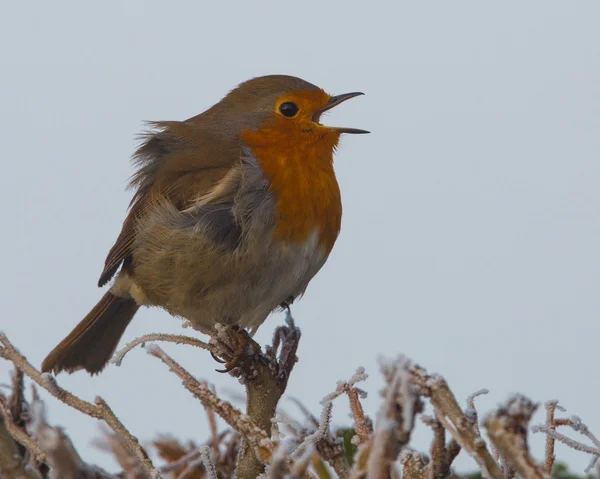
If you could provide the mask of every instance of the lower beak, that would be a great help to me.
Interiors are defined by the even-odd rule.
[[[326,106],[318,110],[313,114],[312,119],[313,122],[318,123],[322,114],[323,113],[348,100],[355,97],[360,96],[365,94],[361,92],[352,92],[350,93],[342,94],[340,95],[332,96]],[[365,134],[370,133],[369,131],[360,129],[353,128],[339,127],[326,127],[332,130],[342,133],[359,134]]]

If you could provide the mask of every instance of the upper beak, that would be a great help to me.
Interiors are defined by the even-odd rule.
[[[350,93],[342,94],[340,95],[332,96],[326,106],[318,110],[313,114],[312,119],[313,122],[318,123],[322,114],[323,113],[346,101],[352,98],[363,95],[365,94],[361,92],[352,92]],[[361,129],[341,127],[326,127],[341,133],[362,134],[370,133],[369,131]]]

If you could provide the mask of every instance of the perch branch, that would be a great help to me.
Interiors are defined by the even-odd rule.
[[[286,388],[291,373],[297,360],[296,354],[301,336],[300,329],[295,326],[294,321],[288,308],[286,315],[286,325],[275,329],[271,346],[266,347],[265,354],[260,353],[260,348],[255,342],[254,347],[259,353],[251,352],[247,358],[249,365],[243,374],[247,393],[246,414],[261,430],[270,433],[272,426],[272,420],[275,416],[278,403]],[[239,479],[254,479],[264,471],[264,464],[260,457],[259,453],[253,445],[243,441],[239,452],[236,476]]]
[[[211,345],[195,338],[183,335],[179,335],[158,333],[152,333],[140,337],[133,340],[112,356],[111,363],[120,366],[125,356],[138,345],[144,347],[145,343],[150,342],[158,341],[175,343],[176,344],[185,344],[194,346],[206,350],[213,351],[214,349]]]

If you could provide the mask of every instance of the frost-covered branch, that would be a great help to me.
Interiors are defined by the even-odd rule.
[[[180,378],[184,387],[196,397],[205,405],[215,411],[228,424],[235,430],[241,434],[255,449],[260,458],[265,462],[269,461],[273,452],[274,448],[269,438],[265,432],[254,424],[252,420],[228,402],[221,399],[212,391],[206,382],[201,382],[196,379],[184,368],[160,348],[156,345],[151,345],[147,347],[147,353],[159,359],[168,366],[170,370]]]
[[[133,340],[120,350],[115,353],[111,359],[111,363],[120,366],[126,354],[139,345],[143,348],[147,342],[155,342],[157,341],[191,345],[206,350],[213,351],[214,349],[211,345],[195,338],[183,335],[179,335],[159,333],[152,333],[140,337]]]
[[[485,443],[459,405],[454,395],[443,378],[437,375],[429,375],[427,371],[414,364],[410,369],[411,376],[414,382],[420,389],[422,394],[430,399],[432,405],[435,409],[437,417],[444,427],[453,437],[459,445],[475,459],[487,476],[493,479],[505,479],[499,466],[490,453]]]
[[[544,469],[530,454],[527,438],[528,424],[538,405],[522,395],[515,395],[485,419],[484,424],[490,439],[498,449],[503,460],[524,479],[550,479]]]
[[[532,433],[542,432],[547,435],[546,464],[546,471],[551,467],[554,459],[554,441],[557,440],[576,450],[590,454],[593,456],[591,461],[585,471],[589,473],[600,461],[600,441],[589,429],[578,416],[571,416],[571,418],[554,418],[554,411],[557,409],[564,412],[566,410],[559,406],[557,401],[552,401],[547,403],[547,410],[552,412],[547,412],[547,421],[545,425],[537,425],[532,427]],[[594,445],[590,446],[574,440],[555,430],[559,426],[568,426],[588,438]],[[552,439],[551,450],[548,446],[548,438]],[[552,462],[548,461],[551,453]],[[549,418],[553,419],[550,422]]]
[[[10,361],[18,368],[24,372],[27,376],[57,399],[87,415],[103,421],[116,433],[122,436],[131,452],[135,455],[150,478],[161,478],[161,472],[155,468],[147,454],[138,441],[119,420],[105,401],[97,396],[94,404],[83,400],[57,385],[55,377],[48,373],[42,373],[30,364],[27,360],[10,342],[4,334],[0,334],[0,356]]]

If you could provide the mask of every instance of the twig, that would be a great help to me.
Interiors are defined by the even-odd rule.
[[[68,436],[59,428],[48,425],[45,414],[45,405],[33,387],[33,399],[30,406],[31,420],[28,426],[32,435],[47,455],[47,464],[50,468],[49,479],[74,479],[83,478],[106,479],[115,479],[115,477],[98,467],[86,464],[76,450]],[[144,473],[142,477],[149,477]]]
[[[211,437],[210,442],[214,454],[217,455],[219,451],[219,438],[216,418],[214,410],[209,407],[205,406],[204,407],[207,415],[207,419],[209,424],[209,429],[211,433]]]
[[[484,388],[477,391],[473,393],[467,397],[467,409],[464,413],[471,419],[475,432],[480,435],[478,420],[478,415],[477,410],[475,406],[475,398],[476,398],[482,395],[487,395],[489,392],[489,390]]]
[[[159,333],[152,333],[136,338],[114,354],[110,362],[118,366],[120,366],[125,356],[138,345],[145,346],[145,343],[156,341],[169,342],[177,344],[185,344],[194,346],[206,350],[213,351],[214,349],[211,345],[195,338],[183,335],[179,335]]]
[[[199,450],[201,460],[206,472],[206,479],[218,479],[217,472],[210,456],[211,449],[207,446],[202,446]]]
[[[347,394],[350,402],[350,407],[354,421],[354,426],[358,439],[358,443],[368,441],[371,432],[359,398],[366,398],[366,392],[355,387],[356,383],[367,380],[368,376],[365,372],[364,367],[359,367],[349,381],[340,381],[337,383],[336,390],[325,397],[320,403],[323,405],[330,403],[335,399],[343,394]]]
[[[421,405],[419,396],[413,385],[410,372],[411,364],[410,360],[401,356],[391,364],[387,364],[382,361],[382,370],[387,377],[388,386],[383,403],[377,414],[376,425],[373,435],[372,446],[367,464],[367,477],[380,478],[389,477],[392,465],[404,447],[408,444],[414,425],[415,415],[420,411]]]
[[[555,452],[555,438],[550,435],[546,435],[545,454],[545,469],[548,474],[552,473],[555,457],[554,450]],[[545,402],[546,414],[546,424],[550,429],[554,430],[556,429],[555,418],[555,411],[558,404],[558,400],[554,400]]]
[[[399,456],[399,462],[401,466],[403,479],[425,479],[431,476],[431,470],[426,463],[423,456],[417,452],[406,447]]]
[[[527,441],[527,432],[528,424],[538,405],[521,395],[515,395],[508,400],[506,405],[502,406],[487,417],[484,423],[491,441],[496,445],[502,457],[507,463],[512,468],[524,479],[549,479],[550,477],[543,468],[531,457]]]
[[[312,433],[307,435],[301,443],[296,448],[292,455],[295,459],[306,455],[306,451],[316,449],[320,454],[322,459],[328,462],[337,474],[339,478],[344,479],[348,477],[350,469],[346,456],[342,440],[332,437],[330,430],[330,425],[332,417],[333,403],[332,394],[323,397],[321,404],[323,407],[320,419],[316,420],[317,428]]]
[[[25,427],[26,404],[24,389],[24,373],[16,367],[12,373],[12,383],[11,392],[8,403],[12,418],[16,425],[21,428]]]
[[[212,409],[220,416],[235,430],[241,434],[257,451],[263,461],[267,462],[270,460],[274,447],[266,433],[255,425],[249,417],[243,414],[228,402],[221,399],[214,394],[210,389],[207,383],[198,381],[188,372],[160,348],[156,345],[150,345],[147,349],[148,354],[161,360],[181,379],[183,386],[204,404]]]
[[[565,444],[573,449],[590,454],[595,456],[591,464],[586,468],[586,472],[593,467],[600,456],[600,448],[589,446],[574,440],[552,429],[545,425],[532,426],[532,432],[536,433],[538,432],[542,432]]]
[[[453,436],[457,443],[474,458],[489,478],[494,479],[504,479],[502,472],[487,448],[485,442],[469,424],[469,420],[459,405],[444,379],[436,375],[429,375],[427,371],[417,365],[413,365],[410,370],[413,381],[420,387],[422,394],[429,398],[438,415],[438,419],[449,433]]]
[[[446,448],[446,462],[449,468],[460,452],[461,448],[456,439],[452,438],[449,442]]]
[[[430,451],[431,460],[427,467],[429,468],[429,476],[432,478],[445,478],[449,472],[451,463],[448,462],[449,457],[447,453],[445,441],[445,430],[438,419],[428,416],[422,416],[421,418],[423,422],[432,428],[434,436],[431,444]]]
[[[312,457],[313,457],[315,449],[314,445],[311,445],[304,450],[304,451],[294,462],[291,469],[290,473],[285,479],[300,479],[305,477],[308,473],[308,467],[310,466]],[[312,475],[309,477],[313,477]]]
[[[552,414],[552,421],[547,421],[546,426],[532,426],[532,432],[545,432],[548,437],[552,439],[552,449],[551,454],[553,457],[554,440],[558,440],[566,444],[575,449],[592,454],[594,457],[585,471],[586,473],[596,466],[600,457],[600,441],[596,437],[582,421],[580,417],[574,415],[569,418],[561,418],[555,419]],[[591,440],[596,448],[591,448],[583,444],[573,440],[557,432],[555,428],[559,426],[569,426],[573,429]],[[566,410],[558,405],[558,401],[549,401],[547,405],[553,405],[554,409],[558,409],[564,412]],[[548,450],[546,457],[548,460]]]
[[[26,448],[29,446],[37,447],[36,443],[12,422],[8,405],[4,396],[0,394],[0,411],[3,411],[0,415],[0,477],[7,479],[21,479],[27,477],[35,477],[28,473],[25,464],[18,448],[15,436],[21,435],[22,446]],[[43,458],[44,453],[38,447],[38,450]],[[35,454],[35,449],[30,449],[32,454]]]
[[[32,453],[38,460],[43,462],[47,460],[47,454],[27,433],[16,425],[13,421],[12,415],[10,411],[9,406],[6,400],[3,396],[0,396],[0,410],[4,418],[3,424],[6,429],[14,439]]]
[[[317,427],[315,431],[306,437],[297,449],[294,455],[304,454],[305,449],[310,446],[315,446],[322,456],[333,468],[340,478],[346,478],[350,473],[350,467],[344,453],[343,444],[331,437],[329,429],[334,400],[344,394],[348,394],[354,421],[354,428],[357,434],[358,442],[365,442],[369,440],[370,432],[364,412],[360,403],[359,396],[365,397],[366,393],[355,387],[356,383],[368,379],[363,367],[359,367],[349,381],[338,381],[335,391],[325,396],[320,402],[323,407],[320,420],[316,420],[301,404],[297,403],[305,413]]]
[[[309,422],[315,427],[319,427],[319,421],[298,399],[293,397],[289,397],[288,399],[296,405],[304,415]]]
[[[316,443],[316,448],[322,459],[326,461],[333,468],[339,479],[345,479],[349,477],[350,473],[350,467],[346,457],[343,442],[340,438],[334,438],[329,434],[328,434]]]
[[[348,398],[349,396],[350,407],[354,421],[354,426],[359,442],[365,442],[369,439],[371,431],[364,413],[362,405],[359,398],[359,390],[356,388],[352,388],[347,391]]]
[[[59,400],[93,418],[102,420],[115,432],[122,435],[129,450],[135,455],[150,478],[155,479],[162,477],[160,470],[156,469],[137,439],[132,435],[118,419],[102,398],[97,397],[94,404],[85,401],[60,387],[53,376],[47,373],[42,373],[31,365],[23,355],[16,350],[5,335],[0,333],[0,356],[12,362],[37,384]]]
[[[329,401],[324,403],[319,426],[314,432],[304,438],[303,442],[298,446],[294,452],[294,456],[297,456],[303,453],[305,449],[310,445],[314,445],[328,435],[329,435],[329,428],[332,417],[333,403]]]
[[[200,453],[198,449],[192,449],[176,460],[160,467],[163,473],[169,473],[177,471],[179,469],[184,468],[190,463],[200,458]]]
[[[291,452],[295,449],[297,440],[296,438],[287,438],[282,441],[279,444],[273,455],[272,460],[268,468],[266,475],[267,479],[282,479],[288,470],[288,459]]]
[[[122,475],[128,479],[146,479],[147,476],[137,457],[130,452],[121,436],[113,432],[103,423],[101,427],[102,436],[94,440],[93,444],[100,449],[111,453],[123,470]]]

